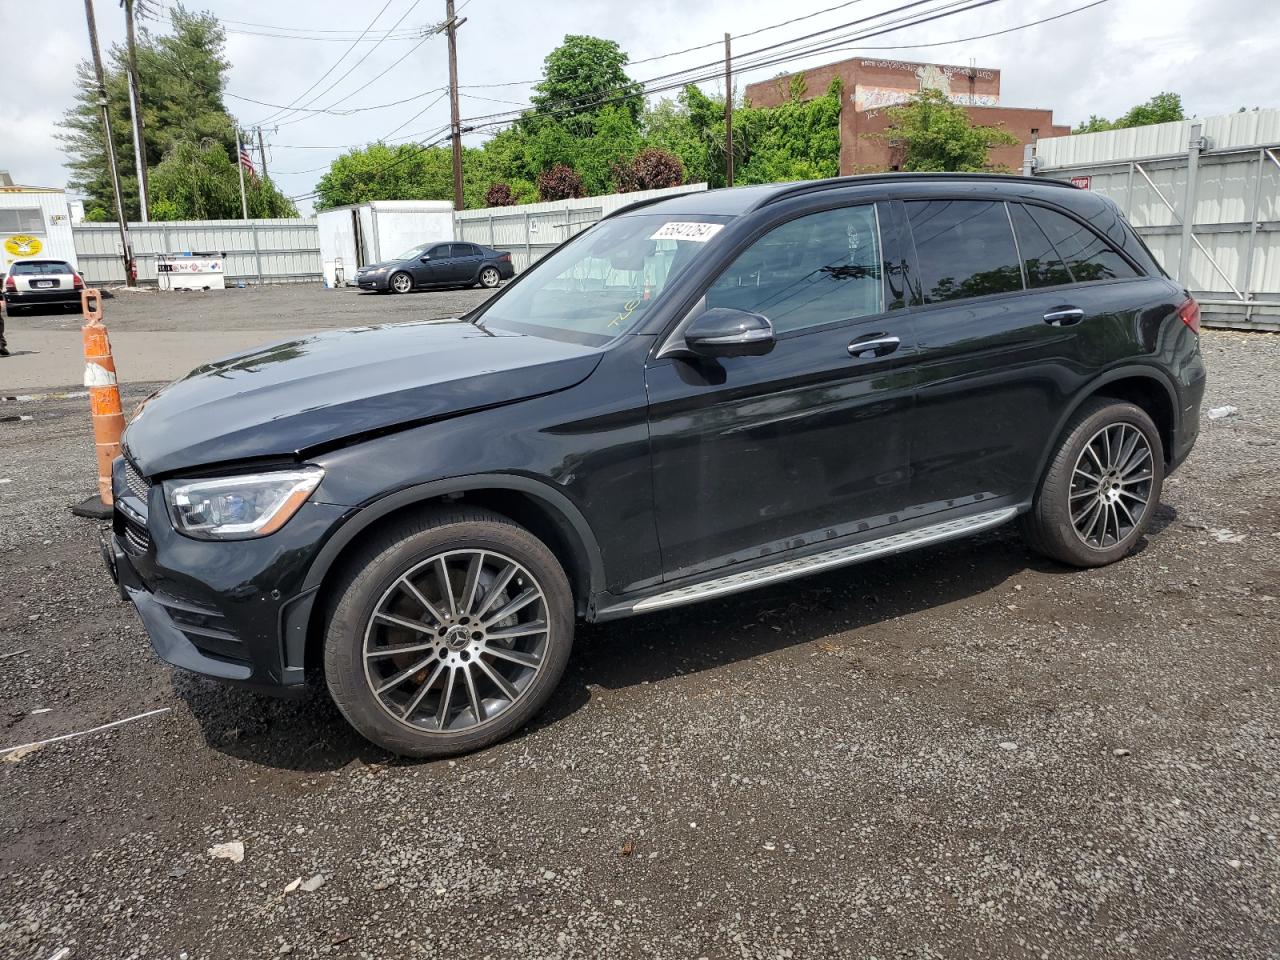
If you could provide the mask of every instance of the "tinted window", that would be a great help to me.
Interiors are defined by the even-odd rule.
[[[1014,203],[1009,206],[1014,223],[1020,251],[1029,288],[1038,288],[1070,283],[1072,279],[1065,265],[1052,244],[1039,226],[1035,223],[1022,205]]]
[[[65,275],[73,272],[69,264],[57,261],[20,261],[13,264],[10,271],[14,275]]]
[[[429,256],[433,258],[450,258],[450,245],[446,244],[442,244],[431,248],[428,252]]]
[[[882,265],[875,208],[871,204],[820,212],[785,223],[771,231],[738,256],[707,292],[707,307],[732,307],[768,316],[778,334],[835,321],[877,314],[883,311]]]
[[[462,243],[451,244],[452,248],[452,256],[458,258],[475,257],[478,252],[473,245]]]
[[[1075,282],[1131,277],[1138,275],[1128,262],[1088,227],[1062,214],[1030,204],[1027,209],[1036,222],[1045,232],[1070,270]]]
[[[918,255],[926,303],[1022,290],[1022,277],[1008,215],[1002,202],[940,200],[905,203]]]

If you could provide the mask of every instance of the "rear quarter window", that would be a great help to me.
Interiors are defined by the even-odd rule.
[[[1030,215],[1051,241],[1070,271],[1074,282],[1085,282],[1095,280],[1131,278],[1139,275],[1126,259],[1089,227],[1061,213],[1034,205],[1026,205]]]

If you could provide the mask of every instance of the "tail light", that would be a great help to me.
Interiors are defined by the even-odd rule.
[[[5,291],[16,292],[16,284],[13,276],[6,277],[5,286]]]
[[[502,253],[498,259],[502,262],[511,262],[511,253]]]
[[[1178,310],[1178,316],[1192,331],[1198,335],[1201,330],[1200,308],[1197,302],[1194,298],[1190,298],[1180,306]]]
[[[84,284],[79,274],[73,274],[73,288],[79,290],[84,288]]]

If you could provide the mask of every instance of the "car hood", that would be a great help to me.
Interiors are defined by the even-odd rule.
[[[367,273],[377,269],[388,268],[399,265],[405,261],[392,260],[365,265],[357,269],[357,274]]]
[[[538,337],[492,331],[460,320],[403,323],[324,332],[279,342],[200,367],[154,394],[134,418],[124,437],[125,450],[143,475],[165,474],[223,462],[264,457],[295,456],[360,435],[405,427],[570,388],[590,375],[602,356],[597,349]]]

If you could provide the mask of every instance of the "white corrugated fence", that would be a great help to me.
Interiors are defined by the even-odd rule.
[[[1204,320],[1210,325],[1280,330],[1280,110],[1261,110],[1105,132],[1043,139],[1035,145],[1034,174],[1069,181],[1108,196],[1119,206],[1169,274],[1189,288],[1201,303]]]

